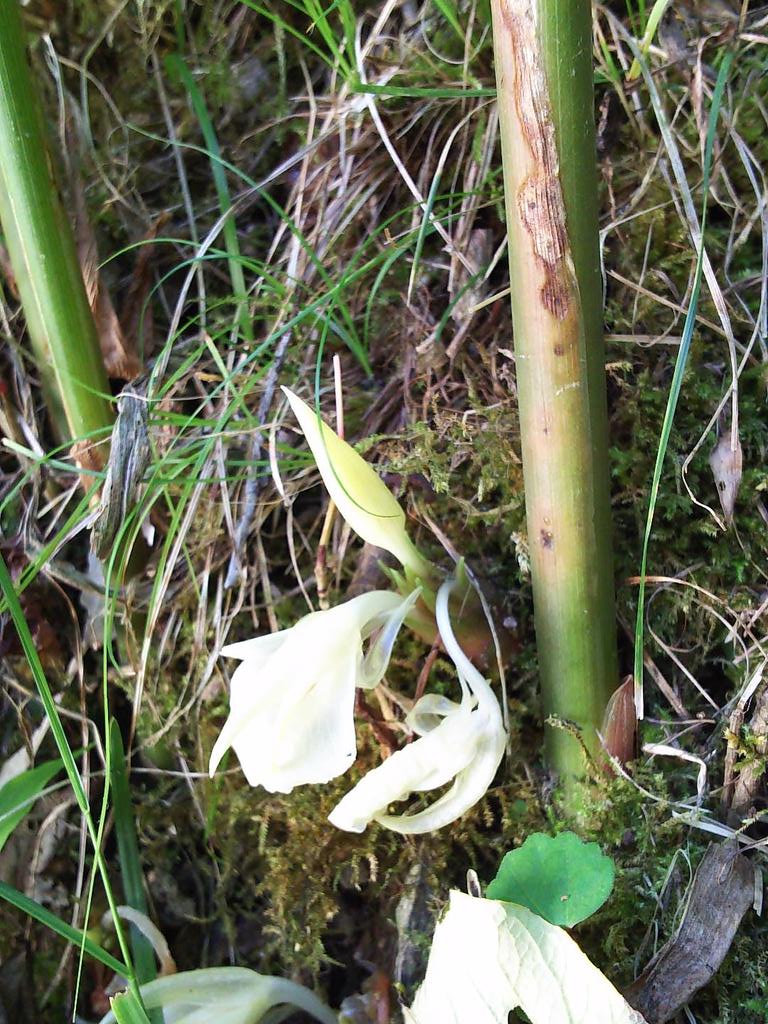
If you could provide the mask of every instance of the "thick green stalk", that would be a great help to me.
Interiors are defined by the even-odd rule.
[[[590,0],[492,0],[509,248],[517,379],[535,617],[544,713],[575,723],[588,750],[596,751],[606,702],[617,681],[601,285],[598,257],[597,185],[593,119]],[[565,730],[549,728],[546,753],[552,769],[568,777],[584,773],[581,744]]]
[[[78,442],[76,456],[84,468],[97,468],[104,463],[113,416],[108,385],[95,326],[78,261],[73,235],[60,199],[45,142],[45,128],[27,58],[18,0],[1,0],[0,11],[0,220],[55,429],[64,439]]]

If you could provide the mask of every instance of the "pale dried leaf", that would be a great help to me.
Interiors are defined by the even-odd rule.
[[[30,739],[31,754],[29,749],[25,744],[6,760],[0,768],[0,788],[29,769],[32,765],[32,758],[37,752],[49,729],[49,721],[45,718],[39,727],[35,729]]]
[[[718,491],[720,501],[727,523],[732,524],[738,490],[742,476],[742,449],[738,436],[732,438],[731,431],[723,431],[716,445],[709,456],[709,461]]]
[[[425,980],[405,1016],[408,1024],[507,1024],[509,1012],[520,1007],[533,1024],[646,1024],[640,1013],[632,1009],[610,982],[589,960],[565,930],[548,923],[524,907],[495,900],[479,899],[453,890],[448,912],[435,931]]]

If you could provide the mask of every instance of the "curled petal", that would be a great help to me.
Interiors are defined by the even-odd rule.
[[[337,827],[352,832],[362,833],[371,820],[381,821],[389,804],[405,799],[414,792],[432,790],[444,785],[465,769],[475,754],[475,733],[471,710],[468,705],[445,718],[439,726],[421,738],[397,751],[376,768],[366,774],[329,814],[329,821]],[[414,831],[429,831],[434,827],[430,824],[425,828]],[[395,831],[412,831],[393,826]]]
[[[416,735],[423,736],[437,728],[443,718],[458,711],[461,706],[443,695],[431,693],[425,695],[418,700],[406,717],[406,724]],[[471,707],[475,706],[474,700]]]
[[[456,663],[463,692],[461,705],[435,695],[426,695],[414,707],[410,717],[422,735],[418,740],[398,751],[362,778],[334,809],[328,819],[335,825],[347,831],[362,832],[371,820],[403,834],[416,834],[435,830],[455,820],[482,797],[491,783],[503,755],[506,739],[499,706],[491,688],[459,647],[448,618],[448,601],[453,581],[446,581],[438,590],[436,616],[444,646]],[[386,813],[389,804],[406,798],[413,793],[436,789],[453,779],[454,783],[447,792],[425,810],[412,814],[391,815]]]
[[[318,417],[315,411],[288,389],[283,387],[284,392],[307,440],[326,488],[341,515],[362,539],[391,553],[418,577],[427,577],[431,571],[429,565],[418,552],[406,533],[404,511],[386,486],[367,462]]]
[[[376,632],[365,655],[357,681],[357,686],[368,689],[375,687],[385,675],[395,641],[405,619],[418,600],[421,594],[421,588],[417,588],[395,607],[380,614],[369,622],[363,633],[365,639],[367,632]]]

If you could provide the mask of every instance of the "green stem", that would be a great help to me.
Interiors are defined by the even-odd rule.
[[[55,430],[65,439],[78,441],[78,461],[88,469],[103,466],[113,414],[96,328],[88,302],[71,229],[64,212],[45,143],[45,128],[27,59],[20,9],[17,0],[4,0],[0,5],[0,160],[0,220]]]
[[[496,64],[504,172],[519,408],[536,626],[544,712],[577,725],[587,749],[595,753],[606,702],[617,682],[606,406],[593,115],[590,0],[492,0]],[[566,730],[549,728],[546,753],[551,767],[569,779],[584,772],[582,745]]]
[[[133,804],[131,798],[124,746],[117,721],[113,718],[110,722],[109,740],[111,747],[112,781],[112,797],[115,827],[124,896],[128,905],[146,916],[148,911],[145,893]],[[131,942],[133,950],[133,962],[136,978],[139,985],[152,981],[157,976],[154,951],[149,941],[136,927],[131,925]],[[153,1020],[158,1024],[162,1024],[162,1020],[156,1013]]]

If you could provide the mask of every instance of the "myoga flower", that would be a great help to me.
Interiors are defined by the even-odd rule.
[[[491,783],[504,752],[506,735],[498,702],[488,683],[471,663],[457,642],[450,623],[448,603],[453,581],[446,580],[437,593],[436,618],[445,650],[455,663],[462,691],[461,703],[457,703],[436,694],[427,694],[417,701],[406,720],[419,738],[394,754],[362,778],[334,809],[329,817],[332,824],[350,832],[362,832],[372,819],[399,833],[414,834],[435,830],[457,819],[482,797]],[[387,813],[388,806],[415,793],[433,790],[454,779],[450,789],[427,808],[416,813],[395,815]]]
[[[406,532],[404,511],[386,486],[367,462],[318,417],[317,413],[287,388],[282,388],[307,440],[324,483],[340,514],[362,539],[393,554],[414,577],[425,579],[431,575],[431,567],[416,549]]]
[[[219,1024],[256,1024],[266,1018],[284,1020],[286,1005],[297,1007],[324,1024],[335,1024],[337,1015],[304,986],[283,978],[261,975],[247,968],[235,967],[221,967],[195,970],[162,977],[140,986],[141,998],[146,1010],[162,1010],[161,1018],[168,1024],[209,1024],[213,1019]],[[114,1009],[103,1017],[100,1024],[116,1024],[116,1013]],[[282,1011],[275,1011],[274,1007],[283,1007]]]
[[[420,595],[418,589],[406,598],[388,591],[371,591],[329,610],[310,613],[290,629],[223,647],[221,655],[242,659],[232,678],[229,717],[211,752],[209,771],[212,776],[228,748],[235,749],[248,782],[272,792],[289,793],[296,785],[326,782],[346,771],[355,759],[354,699],[355,687],[373,688],[384,675],[399,628]],[[370,640],[367,651],[363,650],[364,641]]]

